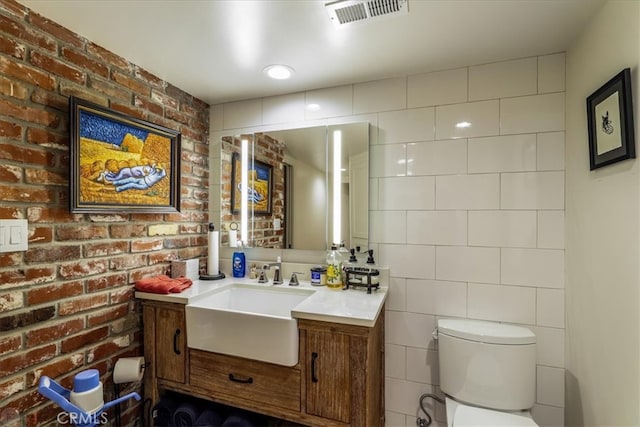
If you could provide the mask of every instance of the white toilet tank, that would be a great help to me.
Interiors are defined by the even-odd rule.
[[[440,386],[443,392],[457,400],[487,408],[507,411],[529,409],[534,405],[536,386],[536,338],[534,333],[527,328],[492,322],[462,319],[439,319],[437,332],[439,351]]]

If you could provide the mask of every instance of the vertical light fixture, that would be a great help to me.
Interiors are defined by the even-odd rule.
[[[341,130],[335,130],[333,133],[333,222],[333,243],[340,244],[341,240],[341,222],[342,218],[341,211],[341,168],[342,170],[341,157],[342,134]]]
[[[248,242],[248,139],[242,139],[241,142],[241,207],[241,236],[244,246],[246,246]]]

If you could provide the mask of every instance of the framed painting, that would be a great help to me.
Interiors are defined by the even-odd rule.
[[[587,110],[590,164],[590,171],[625,159],[635,158],[634,124],[633,113],[630,69],[626,68],[593,93],[587,99]]]
[[[70,210],[74,213],[165,213],[180,212],[180,164],[181,134],[176,131],[114,111],[72,96],[69,101],[70,151]]]
[[[257,215],[270,215],[272,211],[273,166],[257,160],[251,159],[248,166],[248,190],[247,195],[249,211]],[[240,213],[241,203],[241,184],[242,180],[241,173],[242,169],[239,153],[235,152],[232,155],[231,196],[231,201],[232,213],[236,214]]]

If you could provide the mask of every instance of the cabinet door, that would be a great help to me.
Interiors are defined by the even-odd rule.
[[[307,338],[306,343],[306,410],[308,414],[314,415],[346,423],[351,420],[351,391],[349,361],[349,336],[344,334],[308,330],[306,334]]]
[[[156,310],[155,328],[156,332],[156,373],[157,377],[182,383],[185,383],[186,338],[185,318],[183,309],[173,309],[159,306]]]

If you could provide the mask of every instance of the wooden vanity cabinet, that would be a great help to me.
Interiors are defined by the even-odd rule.
[[[299,319],[300,354],[298,364],[293,368],[187,348],[185,305],[144,300],[142,304],[144,328],[144,353],[147,366],[144,378],[146,397],[151,399],[152,405],[158,402],[162,390],[169,390],[255,411],[305,425],[320,427],[384,427],[384,308],[373,327],[355,326],[328,322]]]
[[[165,380],[181,384],[185,383],[187,364],[186,325],[184,305],[149,301],[143,301],[144,351],[145,361],[147,365],[145,377],[145,390],[151,390],[151,397],[155,403],[158,399],[158,380]]]
[[[359,427],[384,426],[384,321],[382,313],[373,328],[299,319],[301,338],[305,341],[303,358],[306,392],[304,397],[307,414],[343,423],[355,427]]]

